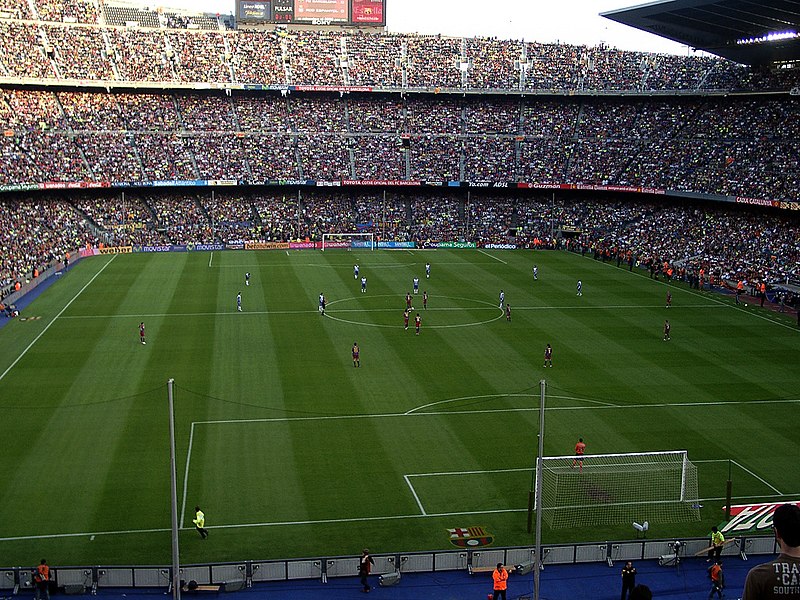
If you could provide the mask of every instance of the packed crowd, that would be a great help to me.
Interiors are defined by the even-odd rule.
[[[0,185],[54,181],[131,181],[221,179],[257,183],[279,180],[384,180],[533,182],[616,185],[790,201],[800,199],[800,101],[788,98],[575,99],[480,99],[445,96],[376,99],[372,97],[316,95],[266,96],[187,93],[152,94],[55,92],[0,89],[0,115],[9,130],[0,141],[0,155],[8,158],[0,172]]]
[[[148,23],[134,17],[140,28],[99,25],[97,9],[91,1],[71,0],[67,3],[39,0],[38,14],[44,23],[0,19],[0,70],[16,76],[102,80],[352,86],[367,86],[391,88],[616,91],[723,89],[790,89],[798,84],[796,69],[777,72],[752,70],[721,59],[692,56],[676,56],[623,51],[601,45],[593,47],[480,38],[453,38],[404,34],[374,34],[339,31],[231,31],[214,28],[214,20],[165,18]],[[95,24],[88,26],[72,24],[72,19]],[[204,29],[187,29],[193,23]]]
[[[97,241],[88,226],[87,219],[65,201],[23,198],[10,202],[4,202],[0,217],[0,296],[5,295],[12,286],[19,282],[24,282],[45,269],[52,262],[64,259],[65,253]]]
[[[261,241],[320,240],[323,233],[374,233],[379,239],[427,241],[468,241],[480,244],[515,244],[519,247],[562,247],[593,254],[596,258],[633,265],[651,265],[657,275],[665,262],[686,280],[703,273],[706,283],[744,280],[779,285],[800,280],[800,223],[794,214],[732,209],[711,204],[691,204],[670,202],[602,201],[583,196],[551,198],[469,194],[454,191],[440,194],[361,192],[324,190],[286,195],[280,192],[239,192],[228,192],[76,194],[68,200],[51,197],[6,199],[0,212],[0,289],[31,277],[35,269],[42,272],[48,265],[85,244],[126,245],[151,245]]]

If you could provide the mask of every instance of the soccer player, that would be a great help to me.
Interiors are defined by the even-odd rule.
[[[548,343],[545,349],[544,356],[544,367],[552,367],[552,349],[550,344]]]
[[[420,335],[421,319],[419,313],[417,313],[415,319],[415,327],[416,335]]]
[[[208,536],[208,531],[204,528],[205,523],[205,519],[203,511],[201,510],[199,506],[195,506],[195,517],[192,522],[195,524],[196,528],[202,539],[206,539]]]
[[[240,312],[242,311],[241,300],[241,292],[238,292],[236,300],[237,300],[237,311]]]
[[[360,354],[360,350],[357,342],[354,342],[352,349],[352,355],[354,367],[360,367],[360,360],[359,358]]]
[[[413,286],[413,292],[415,295],[418,294],[419,288],[419,278],[415,277],[414,277],[412,282]]]
[[[430,276],[430,272],[431,268],[430,263],[426,262],[425,269],[426,274],[426,278],[429,278]]]
[[[413,307],[412,302],[412,298],[410,294],[410,293],[407,292],[406,299],[406,305],[408,310],[411,310]]]
[[[511,322],[511,310],[510,305],[506,305],[505,313],[506,315],[507,322]]]
[[[143,322],[140,322],[139,328],[139,332],[141,344],[145,345],[146,344],[145,335],[145,326]]]
[[[366,293],[367,289],[367,278],[363,275],[361,278],[361,291],[362,293]]]
[[[428,297],[427,291],[424,291],[423,294],[423,307],[426,311],[427,307]]]
[[[356,264],[353,266],[354,272],[354,279],[358,279],[359,273],[359,266],[360,265]]]
[[[666,307],[667,309],[671,307],[672,299],[671,291],[667,291],[666,300]]]
[[[577,296],[582,296],[582,282],[583,281],[579,280],[577,282]]]
[[[250,272],[246,272],[245,275],[245,280],[246,286],[249,286],[250,284],[250,276],[251,278]]]
[[[670,336],[670,332],[671,328],[670,324],[668,320],[665,320],[664,327],[664,334],[663,341],[668,341],[671,339]]]
[[[408,309],[407,309],[403,311],[404,323],[404,329],[406,330],[408,329],[409,321],[410,314]]]
[[[533,276],[534,280],[538,280],[538,267],[539,266],[535,265],[533,267]]]
[[[505,295],[503,290],[501,288],[499,295],[499,308],[501,309],[504,307]]]
[[[583,459],[585,453],[586,445],[581,437],[579,440],[575,446],[575,458],[573,459],[572,468],[577,464],[579,464],[579,469],[582,473]]]
[[[318,303],[319,302],[318,308],[319,312],[322,316],[324,316],[325,312],[326,301],[323,293],[321,292],[320,291]]]

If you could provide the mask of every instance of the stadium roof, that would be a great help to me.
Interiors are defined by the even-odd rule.
[[[760,65],[781,61],[800,60],[800,0],[660,0],[646,4],[601,13],[601,16],[743,64]],[[775,34],[784,34],[780,40]],[[769,40],[765,39],[769,34],[773,34]]]

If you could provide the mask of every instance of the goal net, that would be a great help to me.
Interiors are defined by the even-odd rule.
[[[661,452],[596,455],[585,455],[582,459],[582,466],[575,456],[545,457],[541,459],[542,486],[541,497],[542,518],[552,528],[630,524],[635,521],[670,523],[700,521],[697,467],[690,462],[686,451],[666,451]]]
[[[344,248],[359,247],[368,248],[371,250],[375,250],[374,233],[324,233],[322,239],[322,251],[332,248]],[[360,240],[364,244],[358,244]],[[356,244],[352,244],[355,239]]]

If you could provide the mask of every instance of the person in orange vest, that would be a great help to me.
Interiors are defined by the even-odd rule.
[[[21,283],[18,281],[16,281],[15,284],[14,288],[16,292],[20,291],[21,287]]]
[[[739,280],[737,284],[735,299],[736,299],[736,305],[740,304],[740,295],[743,293],[744,289],[744,285],[742,280]]]
[[[70,260],[70,253],[68,252],[66,252],[65,257],[65,265],[64,263],[65,269],[68,269]]]
[[[497,563],[497,566],[492,575],[493,579],[493,594],[492,599],[497,600],[501,599],[506,600],[508,572],[504,567],[502,563]]]
[[[38,278],[39,276],[39,272],[38,267],[35,267],[33,271],[33,278]]]
[[[42,594],[46,600],[50,600],[49,588],[50,574],[49,567],[45,559],[41,559],[40,563],[37,567],[34,573],[35,593],[35,600],[41,600]]]
[[[724,575],[722,569],[722,561],[718,559],[708,570],[711,581],[711,589],[708,596],[709,600],[716,593],[719,599],[722,600],[723,591],[725,586]]]

